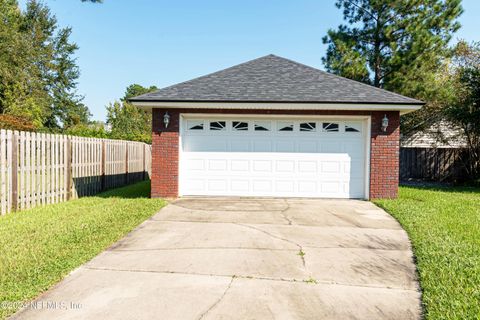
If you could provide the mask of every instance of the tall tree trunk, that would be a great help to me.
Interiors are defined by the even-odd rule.
[[[381,45],[380,34],[381,30],[380,17],[380,12],[377,17],[376,23],[376,27],[374,41],[374,86],[377,87],[381,87],[381,80],[382,76],[381,71],[382,73],[381,64],[381,54],[380,49]]]

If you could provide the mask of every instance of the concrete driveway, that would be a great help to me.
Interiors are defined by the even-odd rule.
[[[409,241],[406,234],[392,217],[369,202],[352,200],[195,198],[183,198],[170,204],[123,239],[85,265],[76,270],[63,281],[38,299],[37,308],[27,308],[15,316],[21,319],[370,319],[419,319],[421,311],[419,291]]]

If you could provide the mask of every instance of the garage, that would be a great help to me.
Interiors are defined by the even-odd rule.
[[[179,196],[309,197],[322,198],[352,198],[363,199],[396,198],[398,194],[400,115],[420,109],[424,103],[420,101],[333,74],[275,55],[268,55],[129,99],[136,106],[152,113],[152,162],[151,197],[175,198]]]
[[[359,198],[367,198],[368,148],[368,117],[310,117],[306,118],[290,117],[270,117],[214,116],[182,115],[179,175],[179,195],[294,197]]]

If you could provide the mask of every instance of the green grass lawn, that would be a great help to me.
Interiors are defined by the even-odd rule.
[[[480,319],[480,188],[442,188],[438,189],[413,187],[401,187],[399,199],[393,200],[379,200],[374,202],[390,212],[401,224],[407,232],[412,243],[419,273],[422,290],[426,319]]]
[[[0,218],[0,318],[4,318],[15,311],[6,307],[1,303],[31,300],[60,280],[72,270],[91,259],[159,210],[166,202],[161,199],[149,199],[150,182],[142,182],[137,184],[112,190],[93,197],[87,197],[67,202],[10,214]]]

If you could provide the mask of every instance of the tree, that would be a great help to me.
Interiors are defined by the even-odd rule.
[[[82,98],[76,94],[75,90],[80,72],[73,56],[78,48],[76,44],[69,41],[71,33],[71,28],[63,28],[58,30],[57,21],[46,6],[34,0],[31,0],[27,5],[25,16],[21,30],[28,36],[35,49],[34,62],[38,67],[39,77],[49,98],[47,109],[48,115],[43,122],[45,126],[51,128],[59,127],[59,121],[63,126],[67,126],[82,122],[86,123],[90,115],[86,106],[81,103]]]
[[[147,143],[151,143],[151,115],[128,102],[129,98],[157,90],[157,87],[153,86],[147,88],[137,84],[134,84],[127,87],[124,97],[114,103],[110,103],[107,107],[107,122],[111,128],[110,136],[115,139],[122,139],[127,140],[142,141]]]
[[[461,40],[452,50],[452,57],[444,60],[440,68],[436,70],[434,77],[436,81],[432,83],[438,94],[429,101],[427,106],[416,112],[403,117],[402,130],[406,135],[429,128],[433,124],[443,121],[452,128],[454,133],[456,130],[461,137],[446,135],[439,131],[437,138],[449,143],[449,139],[456,140],[460,137],[466,141],[466,156],[461,158],[470,179],[480,179],[480,43],[469,44]]]
[[[468,157],[464,162],[468,175],[473,179],[480,179],[480,43],[474,43],[470,45],[461,40],[455,49],[455,53],[451,68],[452,72],[451,76],[455,95],[452,103],[448,104],[444,109],[444,116],[455,125],[461,128],[466,139],[468,153]]]
[[[0,0],[0,37],[0,113],[4,114],[6,113],[27,118],[37,127],[41,126],[45,115],[44,109],[40,106],[47,98],[47,97],[37,76],[38,72],[37,68],[33,62],[34,46],[22,31],[23,15],[19,8],[16,0]]]
[[[128,86],[125,93],[124,97],[121,100],[125,102],[129,99],[133,97],[137,96],[151,92],[158,90],[157,86],[144,87],[138,84],[133,84],[129,86]]]
[[[65,130],[64,133],[69,135],[86,137],[105,138],[111,137],[105,128],[105,123],[98,121],[94,121],[87,124],[81,123],[70,127]]]
[[[0,0],[1,11],[0,18],[0,113],[18,116],[28,119],[38,128],[45,127],[53,131],[79,123],[86,123],[90,115],[88,108],[81,102],[83,98],[76,93],[76,88],[79,71],[73,56],[78,48],[76,44],[70,42],[71,28],[59,28],[56,18],[44,4],[34,0],[29,0],[25,11],[21,11],[16,0]]]
[[[340,25],[337,30],[329,30],[323,41],[328,46],[326,55],[323,60],[327,70],[333,73],[407,95],[421,97],[426,88],[425,83],[440,64],[443,58],[449,55],[448,43],[453,33],[459,29],[460,25],[457,20],[462,11],[461,0],[337,0],[336,6],[343,11],[343,16],[348,25]]]

